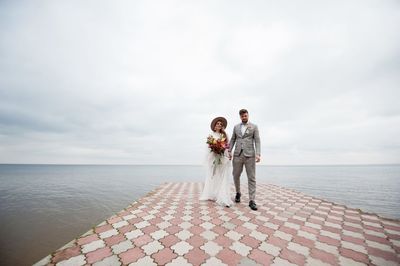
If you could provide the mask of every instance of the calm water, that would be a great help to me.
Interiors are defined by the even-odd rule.
[[[167,181],[203,181],[203,169],[199,166],[131,166],[23,165],[0,165],[0,265],[30,265],[122,209],[160,184]],[[257,166],[257,182],[267,182],[292,188],[316,196],[388,217],[400,218],[400,165],[376,165],[368,166]],[[246,177],[242,175],[243,183]]]

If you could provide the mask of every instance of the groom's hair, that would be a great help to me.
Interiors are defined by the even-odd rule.
[[[245,109],[242,109],[239,111],[239,115],[240,115],[244,114],[249,112]]]

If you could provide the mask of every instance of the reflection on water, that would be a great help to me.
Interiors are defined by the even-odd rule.
[[[203,181],[203,169],[199,166],[80,166],[50,165],[0,165],[0,242],[0,265],[30,265],[125,207],[163,182],[174,181]],[[378,213],[386,217],[400,218],[400,165],[383,165],[379,166],[306,166],[299,167],[289,166],[257,166],[257,182],[266,182],[292,188],[306,193],[367,211]]]

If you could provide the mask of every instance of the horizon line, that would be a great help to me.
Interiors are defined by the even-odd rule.
[[[109,164],[87,163],[0,163],[0,165],[42,165],[65,166],[204,166],[201,164],[145,164]],[[400,165],[400,163],[366,163],[364,164],[258,164],[258,166],[282,167],[300,167],[305,166],[303,167],[312,166],[393,166]]]

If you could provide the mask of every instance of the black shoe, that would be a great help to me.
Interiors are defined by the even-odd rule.
[[[235,200],[236,203],[239,203],[240,201],[241,193],[236,193]]]
[[[249,207],[253,210],[255,211],[258,210],[256,203],[252,200],[249,202]]]

